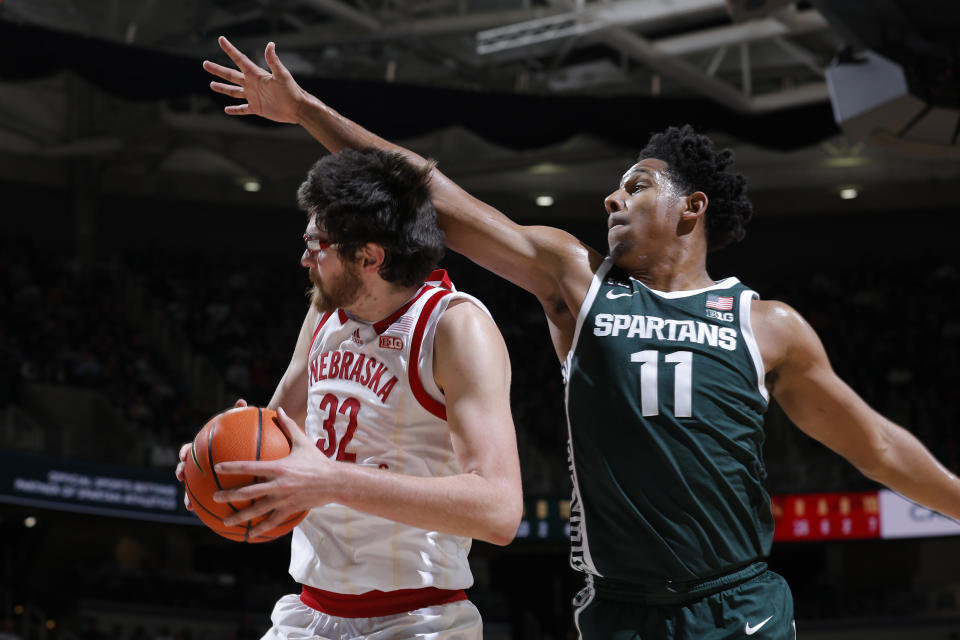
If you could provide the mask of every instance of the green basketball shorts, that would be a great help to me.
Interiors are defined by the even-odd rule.
[[[785,580],[771,571],[764,571],[750,579],[715,592],[674,603],[652,603],[641,597],[622,597],[596,589],[591,578],[574,600],[576,626],[581,640],[796,640],[792,594]]]

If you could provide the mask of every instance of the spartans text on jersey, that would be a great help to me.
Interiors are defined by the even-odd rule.
[[[737,342],[737,330],[730,327],[723,327],[701,321],[666,319],[654,316],[635,314],[616,314],[600,313],[595,316],[593,334],[599,337],[611,336],[616,337],[625,332],[627,338],[650,339],[655,336],[657,340],[666,341],[689,342],[717,347],[730,351],[736,350]]]

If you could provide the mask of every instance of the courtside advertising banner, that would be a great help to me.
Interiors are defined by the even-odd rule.
[[[880,490],[879,495],[879,507],[881,515],[881,538],[906,538],[960,535],[960,523],[952,519],[910,501],[896,493],[888,490]]]
[[[0,450],[0,502],[92,514],[191,524],[199,524],[198,519],[186,511],[182,502],[182,487],[173,477],[173,471],[120,466],[50,457],[25,452]]]

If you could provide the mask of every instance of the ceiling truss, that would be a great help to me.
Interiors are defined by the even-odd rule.
[[[246,51],[259,52],[266,41],[275,40],[282,54],[291,57],[298,73],[332,77],[347,75],[373,80],[425,82],[458,88],[545,93],[643,94],[705,97],[744,113],[762,112],[828,99],[822,71],[840,45],[817,9],[790,6],[752,20],[733,24],[722,0],[436,0],[427,3],[408,0],[188,0],[174,13],[155,0],[124,4],[115,0],[52,0],[38,5],[30,0],[5,0],[0,11],[19,19],[131,43],[215,56],[214,35],[227,32]]]

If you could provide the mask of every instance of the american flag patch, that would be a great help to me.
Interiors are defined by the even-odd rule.
[[[712,294],[708,294],[706,302],[706,308],[724,311],[732,310],[734,297],[730,296],[720,296]]]
[[[414,317],[408,315],[404,315],[392,324],[389,328],[390,330],[400,332],[408,332],[412,327],[415,321]]]

